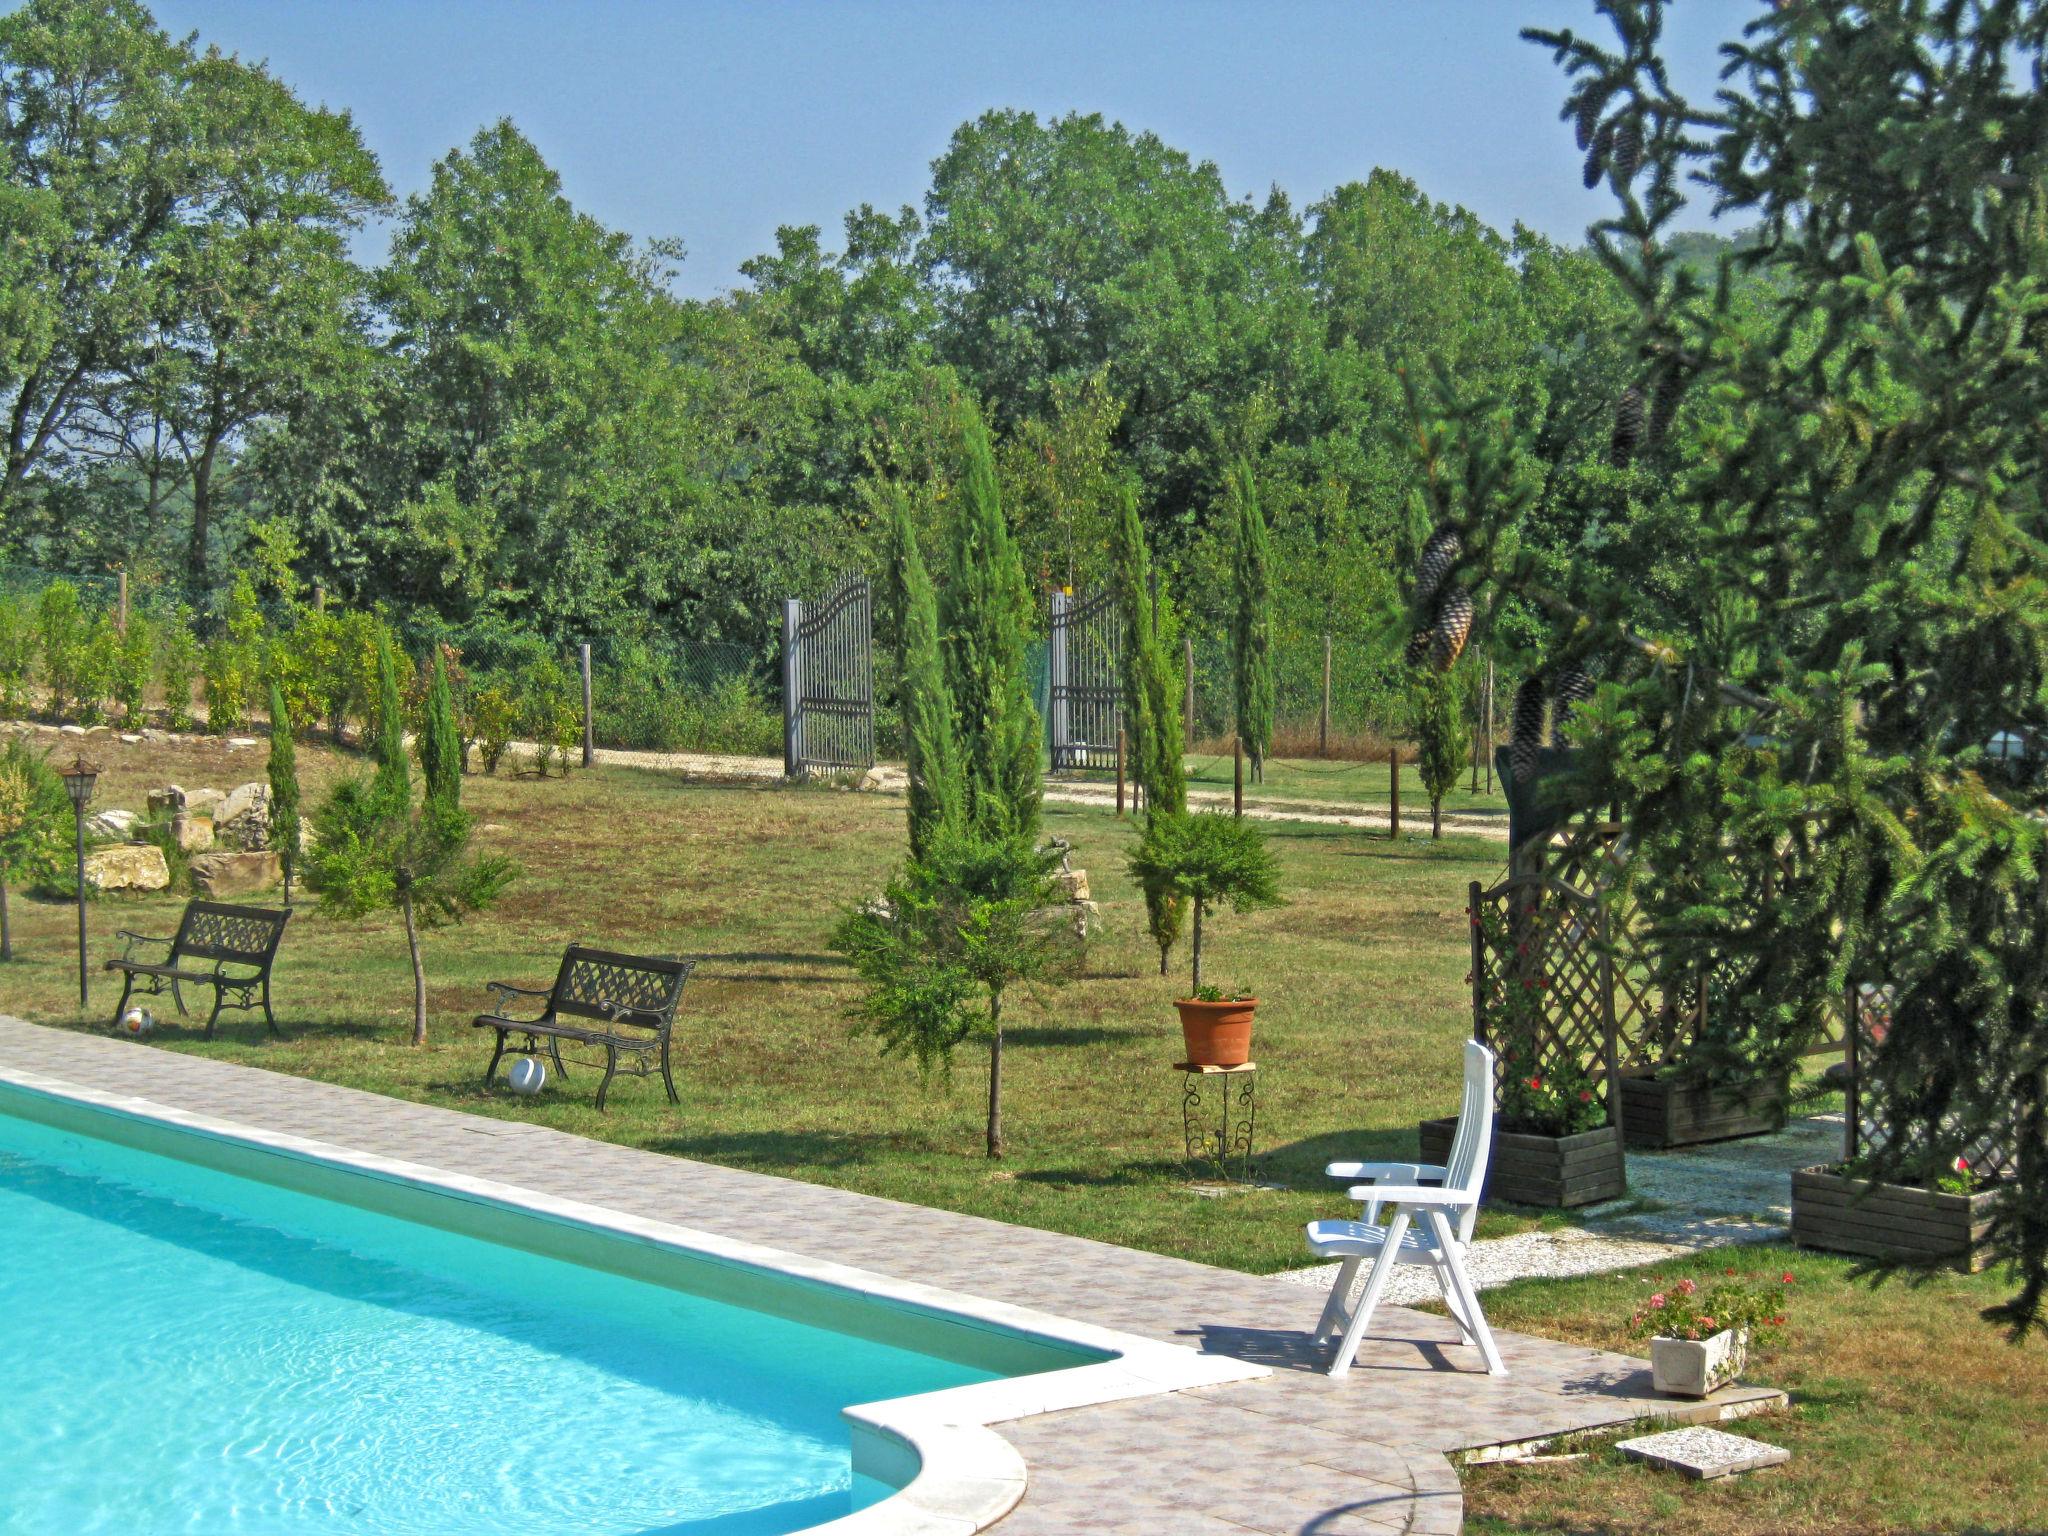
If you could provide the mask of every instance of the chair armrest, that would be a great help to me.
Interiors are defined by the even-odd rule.
[[[646,1027],[658,1030],[672,1023],[672,1015],[666,1011],[621,1004],[606,1005],[608,1016],[611,1022],[629,1021],[642,1022]]]
[[[1479,1203],[1476,1191],[1407,1185],[1357,1185],[1348,1191],[1350,1198],[1363,1202],[1458,1208]]]
[[[168,949],[175,947],[176,937],[151,936],[128,930],[117,930],[116,936],[124,941],[123,959],[131,957],[137,944],[161,945]]]
[[[1364,1179],[1403,1179],[1412,1183],[1430,1179],[1441,1180],[1447,1176],[1447,1169],[1442,1165],[1396,1162],[1334,1162],[1327,1165],[1325,1172],[1329,1178],[1348,1183]]]

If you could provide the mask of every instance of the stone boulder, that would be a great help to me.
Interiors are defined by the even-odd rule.
[[[1051,876],[1055,886],[1060,889],[1066,901],[1073,903],[1088,903],[1092,899],[1088,875],[1086,869],[1069,869],[1063,868]]]
[[[88,836],[106,840],[128,840],[140,819],[136,812],[124,809],[110,808],[87,818],[86,829]]]
[[[88,851],[85,861],[85,879],[88,886],[99,891],[131,890],[153,891],[166,889],[170,882],[169,870],[162,850],[153,844],[141,843],[110,844]]]
[[[183,807],[189,810],[210,815],[216,815],[218,807],[227,796],[221,791],[208,787],[183,791],[184,797]]]
[[[270,790],[265,783],[246,783],[229,792],[213,811],[214,837],[217,844],[229,849],[252,851],[265,848],[269,841]]]
[[[214,822],[211,817],[182,810],[172,814],[170,822],[171,833],[179,848],[188,853],[203,853],[213,848],[215,840]]]
[[[278,885],[282,878],[281,862],[273,850],[213,852],[193,856],[189,867],[194,889],[199,895],[214,899],[227,899],[256,894]]]
[[[187,793],[183,787],[173,784],[149,792],[147,799],[148,809],[152,816],[161,816],[178,812],[187,808]]]

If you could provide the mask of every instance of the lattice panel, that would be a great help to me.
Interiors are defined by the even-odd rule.
[[[1486,892],[1473,891],[1473,992],[1475,1037],[1493,1045],[1522,1072],[1549,1077],[1567,1065],[1597,1080],[1604,1079],[1610,1050],[1606,960],[1601,951],[1599,902],[1553,880],[1514,877]]]
[[[210,912],[193,912],[185,923],[178,947],[181,952],[217,958],[247,957],[258,961],[267,952],[278,924],[271,919]]]
[[[1852,1155],[1878,1152],[1898,1145],[1901,1130],[1884,1120],[1875,1102],[1860,1090],[1883,1072],[1882,1049],[1893,1022],[1895,995],[1893,987],[1865,984],[1856,988],[1858,1084]],[[2017,1177],[2018,1167],[2014,1150],[1989,1137],[1965,1138],[1958,1116],[1945,1119],[1940,1133],[1930,1140],[1922,1133],[1914,1133],[1912,1142],[1898,1150],[1921,1153],[1938,1173],[1957,1155],[1963,1156],[1980,1179],[1992,1180]]]
[[[615,963],[579,958],[571,965],[568,977],[556,996],[558,1005],[565,1003],[602,1012],[615,1008],[632,1008],[656,1015],[668,1011],[678,979],[673,973],[654,971]]]

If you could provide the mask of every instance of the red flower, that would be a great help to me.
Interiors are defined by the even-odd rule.
[[[1542,1087],[1540,1077],[1533,1076],[1528,1079],[1528,1085],[1531,1090],[1536,1091],[1541,1091]]]
[[[1581,1089],[1578,1095],[1579,1101],[1583,1103],[1591,1101],[1592,1097],[1589,1089]]]
[[[1661,1292],[1652,1295],[1649,1302],[1650,1307],[1654,1309],[1663,1309],[1666,1305],[1666,1296]]]
[[[1792,1272],[1786,1271],[1781,1276],[1781,1283],[1788,1285],[1795,1283],[1795,1277]]]
[[[1717,1326],[1714,1319],[1710,1316],[1703,1316],[1699,1320],[1699,1326],[1709,1332],[1715,1331]]]
[[[1771,1319],[1772,1326],[1781,1326],[1785,1324],[1786,1318],[1784,1314],[1778,1314]]]
[[[1698,1290],[1697,1284],[1688,1277],[1680,1281],[1676,1288],[1681,1295],[1692,1295]]]

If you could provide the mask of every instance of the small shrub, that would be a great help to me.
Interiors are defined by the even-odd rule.
[[[141,719],[145,704],[145,696],[155,665],[156,630],[153,622],[140,612],[131,612],[125,633],[119,635],[112,692],[123,713],[124,722],[133,725]]]
[[[515,733],[518,714],[511,698],[502,687],[492,684],[474,690],[471,698],[468,730],[477,747],[484,772],[494,774],[503,755]]]
[[[246,572],[237,576],[230,592],[221,631],[207,647],[203,667],[210,728],[216,735],[247,727],[251,716],[260,665],[263,622],[253,585]]]
[[[169,726],[172,730],[191,730],[196,723],[193,707],[194,689],[201,673],[201,650],[192,630],[190,610],[180,605],[166,623],[161,664],[161,680]]]
[[[0,595],[0,714],[12,718],[27,713],[30,707],[32,678],[38,647],[37,615],[31,601],[24,595]]]
[[[86,621],[75,585],[59,579],[45,588],[37,603],[38,641],[47,708],[52,715],[62,717],[77,704],[78,678],[86,634]]]
[[[73,684],[76,696],[76,713],[81,723],[92,724],[104,719],[106,703],[115,693],[119,669],[121,636],[111,615],[101,614],[86,620],[78,651]]]
[[[518,727],[521,734],[536,743],[538,771],[545,776],[549,750],[557,753],[565,777],[568,770],[569,756],[580,737],[580,688],[573,686],[565,666],[550,656],[529,663],[520,673],[518,690],[519,704]]]

